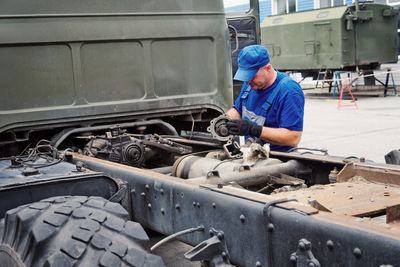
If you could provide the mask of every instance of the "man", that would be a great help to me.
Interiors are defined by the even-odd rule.
[[[230,134],[258,138],[265,142],[270,143],[271,150],[276,151],[286,151],[298,145],[301,138],[303,127],[304,103],[304,95],[302,89],[298,83],[284,73],[278,72],[271,66],[269,53],[262,45],[253,45],[243,48],[238,57],[238,69],[234,77],[235,80],[244,81],[240,94],[236,100],[234,105],[226,114],[233,119],[227,123]]]

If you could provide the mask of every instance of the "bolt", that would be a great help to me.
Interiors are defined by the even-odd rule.
[[[269,225],[268,223],[268,230],[269,232],[273,232],[274,230],[274,226],[271,222]]]
[[[177,204],[175,205],[175,209],[180,210],[180,206],[181,205]]]
[[[217,236],[219,240],[223,240],[224,236],[223,233],[219,232],[217,235]]]
[[[198,201],[197,204],[196,204],[199,209],[200,207],[200,203]]]
[[[384,196],[390,196],[390,192],[386,191],[384,192]]]
[[[148,209],[151,209],[152,207],[152,205],[150,203],[147,205]]]
[[[358,247],[354,248],[353,253],[356,258],[361,258],[362,253],[360,248],[356,248]]]
[[[135,189],[132,189],[131,192],[131,194],[135,194],[136,193]]]
[[[262,265],[260,261],[257,261],[256,263],[256,267],[261,267]]]
[[[147,183],[145,186],[146,191],[147,189],[148,191],[150,187]]]
[[[192,203],[194,207],[196,206],[196,202],[192,201],[194,202]]]
[[[328,240],[326,244],[329,250],[333,250],[334,246],[334,242],[332,240]]]
[[[304,242],[299,242],[298,248],[303,251],[306,250],[306,246]]]
[[[290,261],[294,263],[298,260],[297,259],[296,255],[291,255],[290,257]]]
[[[364,157],[360,157],[360,162],[365,162],[365,158]]]
[[[209,235],[212,236],[214,236],[214,232],[210,229],[209,231]]]
[[[164,195],[164,191],[165,190],[161,189],[160,190],[161,195]]]
[[[218,184],[217,187],[219,188],[223,188],[223,184]]]
[[[216,203],[212,203],[212,206],[215,210],[216,206]]]
[[[316,266],[314,262],[309,262],[307,266],[310,267],[316,267]]]
[[[144,197],[146,194],[145,192],[142,192],[141,195],[142,196]]]
[[[161,208],[161,212],[163,216],[165,213],[165,209],[163,208]]]
[[[242,215],[240,215],[240,221],[243,223],[245,223],[245,217],[242,213]]]
[[[221,255],[225,260],[227,256],[226,253],[226,252],[222,252]]]
[[[76,161],[76,169],[78,172],[82,172],[83,170],[84,165],[82,161],[78,161],[77,163]]]

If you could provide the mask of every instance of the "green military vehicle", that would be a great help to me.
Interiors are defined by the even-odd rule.
[[[384,63],[397,63],[397,40],[397,20],[398,10],[391,6],[368,2],[358,4],[357,0],[352,6],[341,6],[266,17],[261,26],[262,43],[271,53],[271,63],[281,70],[300,72],[305,76],[317,76],[319,72],[327,70],[334,71],[345,71],[374,70]]]
[[[221,1],[207,0],[127,1],[86,0],[69,2],[44,0],[30,1],[5,0],[0,11],[0,85],[2,94],[0,104],[0,266],[188,266],[188,260],[211,266],[394,266],[400,262],[399,191],[400,167],[395,165],[380,165],[360,159],[352,160],[315,154],[271,152],[255,144],[241,148],[226,131],[227,117],[223,114],[232,102],[231,52],[228,28]],[[184,255],[164,254],[161,249],[174,237],[190,246]],[[395,152],[389,155],[394,163],[398,159]],[[252,21],[256,17],[241,17]]]

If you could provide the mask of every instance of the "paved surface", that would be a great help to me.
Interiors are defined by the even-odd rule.
[[[384,163],[384,155],[395,149],[400,149],[400,97],[395,96],[387,97],[380,97],[358,98],[357,103],[358,108],[352,107],[342,107],[338,110],[338,101],[330,97],[320,98],[309,98],[306,90],[306,99],[304,125],[304,132],[299,147],[316,148],[324,148],[328,149],[328,154],[336,156],[349,156],[364,157],[367,159]]]

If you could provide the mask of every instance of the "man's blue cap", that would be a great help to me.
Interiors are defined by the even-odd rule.
[[[270,62],[270,57],[268,51],[263,46],[259,45],[250,45],[243,48],[239,54],[238,59],[238,69],[233,79],[236,80],[247,82],[252,80],[260,68],[266,65]]]

